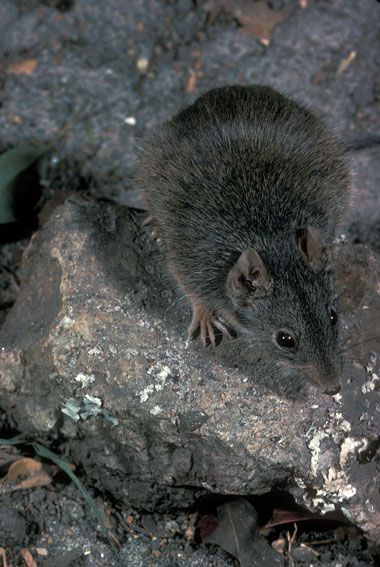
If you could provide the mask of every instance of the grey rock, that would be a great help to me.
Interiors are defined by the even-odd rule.
[[[341,394],[332,399],[299,380],[287,379],[251,345],[242,345],[241,341],[222,342],[216,350],[203,349],[198,342],[187,343],[186,330],[191,310],[163,266],[158,246],[141,227],[142,212],[72,196],[33,238],[24,255],[21,291],[0,335],[0,397],[21,432],[41,438],[47,445],[51,439],[62,438],[61,450],[85,469],[87,475],[123,502],[153,510],[171,498],[171,505],[186,505],[207,491],[236,495],[261,494],[279,486],[292,492],[298,501],[314,511],[339,508],[374,540],[379,542],[380,505],[378,495],[380,416],[379,296],[380,262],[366,247],[338,246],[336,256],[338,281],[342,297],[342,341],[347,353]]]

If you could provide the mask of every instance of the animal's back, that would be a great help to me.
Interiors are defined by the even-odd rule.
[[[150,139],[141,155],[138,176],[149,208],[162,240],[169,263],[191,292],[210,291],[210,285],[217,289],[242,250],[251,247],[260,251],[301,227],[312,225],[321,230],[327,242],[331,242],[336,225],[343,213],[349,198],[347,172],[339,145],[320,120],[308,110],[269,87],[257,86],[245,87],[234,86],[215,89],[202,96],[192,105],[179,113]]]

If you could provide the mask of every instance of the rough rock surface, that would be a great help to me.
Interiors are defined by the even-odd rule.
[[[164,492],[171,492],[172,502],[190,503],[195,495],[188,487],[231,494],[261,494],[276,486],[289,491],[313,510],[330,510],[338,507],[379,544],[380,506],[378,489],[380,432],[379,363],[380,262],[365,247],[338,246],[336,259],[343,315],[343,348],[347,349],[342,394],[331,398],[307,385],[285,379],[259,353],[236,340],[211,350],[185,340],[189,313],[187,302],[179,293],[162,264],[158,247],[141,228],[141,212],[77,197],[72,197],[56,211],[44,228],[34,236],[24,256],[21,291],[1,333],[0,383],[2,400],[20,430],[46,441],[59,438],[61,451],[65,450],[103,488],[130,504],[157,510]]]

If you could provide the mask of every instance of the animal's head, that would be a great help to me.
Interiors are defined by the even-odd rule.
[[[339,390],[339,376],[341,368],[341,358],[338,352],[339,326],[334,273],[323,235],[318,228],[310,226],[296,231],[293,236],[260,251],[250,248],[243,251],[229,272],[226,284],[227,294],[232,304],[235,320],[241,330],[255,342],[264,348],[268,355],[287,371],[292,368],[298,372],[302,372],[309,381],[328,393],[333,393]]]

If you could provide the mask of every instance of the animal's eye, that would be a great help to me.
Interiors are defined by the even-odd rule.
[[[330,316],[330,322],[331,326],[335,326],[338,320],[338,318],[337,314],[335,310],[331,308],[329,318]]]
[[[280,330],[277,335],[276,340],[278,345],[282,348],[293,349],[295,346],[295,341],[292,335],[287,331]]]

